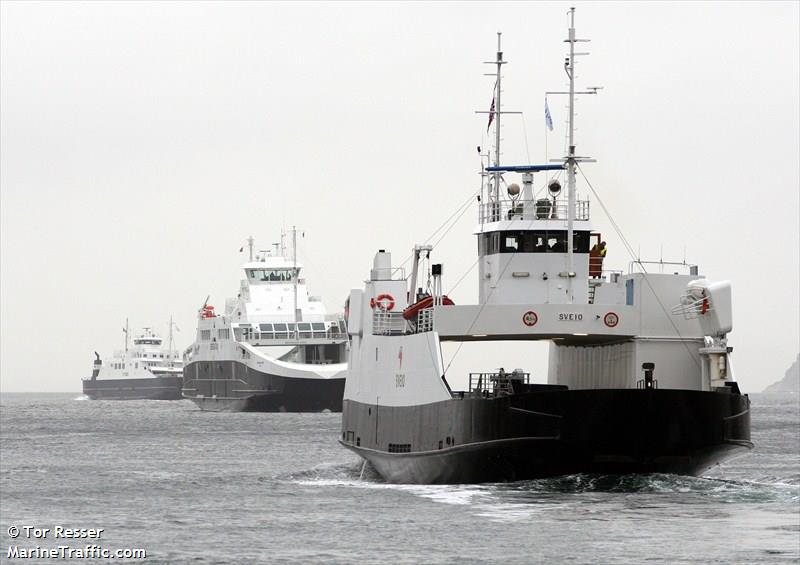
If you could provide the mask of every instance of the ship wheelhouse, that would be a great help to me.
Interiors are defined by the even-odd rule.
[[[528,303],[532,302],[556,304],[588,303],[590,299],[589,284],[589,255],[593,233],[589,218],[589,201],[575,200],[571,219],[569,203],[561,195],[561,186],[558,180],[552,178],[544,189],[545,195],[534,195],[533,173],[545,171],[562,172],[563,165],[488,166],[489,184],[482,188],[477,230],[480,286],[480,302],[484,304]],[[522,173],[522,190],[517,183],[507,184],[507,197],[501,197],[499,188],[505,173]]]

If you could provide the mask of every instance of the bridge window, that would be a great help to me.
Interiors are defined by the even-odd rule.
[[[247,269],[247,274],[250,281],[257,282],[291,282],[293,279],[293,269]]]
[[[568,239],[566,230],[537,230],[535,231],[517,231],[495,232],[480,235],[478,239],[479,256],[501,253],[566,253]],[[589,232],[576,230],[573,234],[573,253],[589,253]]]
[[[521,244],[524,238],[522,234],[505,233],[501,235],[501,252],[503,253],[516,252],[521,251]]]

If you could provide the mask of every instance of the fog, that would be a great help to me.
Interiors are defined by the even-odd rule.
[[[171,315],[181,330],[175,336],[181,349],[193,342],[196,312],[208,294],[219,310],[236,293],[248,235],[264,250],[294,224],[305,234],[298,247],[310,289],[333,311],[340,311],[350,288],[362,286],[377,248],[391,250],[397,263],[438,229],[479,187],[477,146],[489,147],[485,116],[492,98],[491,66],[500,30],[505,54],[503,106],[524,113],[503,118],[503,160],[507,163],[541,162],[564,154],[565,99],[549,98],[556,131],[545,133],[543,92],[563,89],[567,3],[1,3],[0,8],[0,390],[5,391],[78,391],[96,351],[105,356],[122,347],[124,320],[165,333]],[[600,94],[578,100],[577,153],[598,159],[582,167],[628,240],[643,259],[696,262],[709,278],[731,280],[734,294],[734,329],[730,336],[737,378],[744,392],[756,392],[781,377],[799,352],[800,188],[800,14],[797,2],[717,3],[577,3],[577,36],[591,39],[578,66],[578,87],[603,85]],[[474,231],[478,212],[474,204],[456,221],[432,253],[445,266],[444,288],[458,304],[477,302],[477,273]],[[453,362],[447,379],[458,386],[467,373],[500,366],[526,368],[539,383],[546,379],[547,344],[465,345]],[[627,271],[631,260],[599,206],[593,204],[593,222],[609,243],[607,266]],[[457,350],[447,345],[446,365]]]

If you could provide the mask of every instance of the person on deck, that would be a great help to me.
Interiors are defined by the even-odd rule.
[[[593,278],[600,278],[602,275],[602,264],[607,252],[606,242],[603,241],[598,244],[595,244],[591,249],[589,255],[589,275]]]

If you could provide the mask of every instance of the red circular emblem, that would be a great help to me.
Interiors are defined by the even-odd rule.
[[[530,327],[534,326],[538,321],[538,317],[536,313],[532,311],[527,311],[522,318],[523,323],[527,326]]]
[[[604,317],[604,322],[607,327],[612,328],[616,327],[619,322],[619,317],[616,313],[612,312],[608,312]]]

